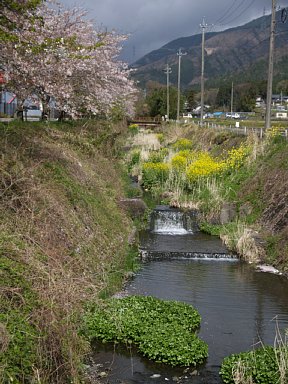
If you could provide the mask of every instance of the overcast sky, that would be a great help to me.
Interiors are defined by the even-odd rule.
[[[125,44],[123,49],[122,58],[126,61],[130,63],[138,59],[147,53],[162,46],[170,41],[181,37],[193,35],[200,32],[200,24],[204,16],[207,24],[211,26],[209,31],[217,31],[226,29],[233,26],[241,25],[264,14],[268,15],[271,11],[272,0],[219,0],[215,1],[207,0],[61,0],[59,1],[67,7],[80,6],[88,11],[89,17],[94,20],[97,25],[101,25],[109,30],[114,29],[121,33],[130,34],[130,38]],[[285,5],[285,1],[278,0],[278,7]]]

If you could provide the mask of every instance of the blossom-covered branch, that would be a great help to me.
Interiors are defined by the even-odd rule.
[[[78,115],[83,113],[96,114],[101,113],[107,114],[114,104],[121,102],[126,111],[131,114],[135,92],[135,88],[126,65],[117,59],[123,41],[128,37],[114,32],[109,32],[97,29],[91,21],[87,21],[87,13],[79,8],[66,9],[53,0],[49,0],[39,6],[32,23],[30,18],[21,21],[21,29],[13,31],[16,38],[4,44],[2,52],[2,64],[9,79],[10,90],[16,93],[19,98],[24,99],[33,93],[37,94],[44,102],[52,96],[56,101],[58,108],[71,114]],[[14,16],[7,8],[10,19]],[[17,23],[16,18],[13,22]]]

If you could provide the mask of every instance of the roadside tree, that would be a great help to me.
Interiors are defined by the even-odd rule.
[[[6,75],[9,79],[10,90],[16,93],[18,97],[23,100],[33,93],[40,97],[45,106],[51,96],[55,98],[58,108],[72,115],[108,113],[113,104],[121,102],[126,113],[132,113],[135,89],[133,83],[129,78],[129,71],[124,63],[117,60],[121,47],[121,43],[128,37],[96,28],[92,22],[87,20],[87,13],[79,8],[66,9],[54,1],[50,0],[42,4],[37,8],[33,22],[28,18],[23,23],[19,32],[16,27],[14,32],[19,40],[7,41],[3,48],[3,65]]]
[[[165,116],[167,112],[167,91],[166,87],[162,87],[153,90],[147,97],[147,103],[149,107],[151,117],[160,116]],[[176,119],[177,115],[177,89],[173,87],[169,87],[170,112],[169,114],[171,119]],[[180,101],[180,111],[183,112],[184,98],[181,94]]]

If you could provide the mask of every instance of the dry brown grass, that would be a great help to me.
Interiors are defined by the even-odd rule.
[[[245,222],[238,221],[235,226],[231,227],[230,231],[225,233],[220,236],[223,241],[227,246],[238,254],[245,261],[253,263],[257,263],[261,261],[265,256],[265,252],[263,247],[259,246],[257,239],[258,233],[250,228]]]
[[[276,333],[274,343],[274,347],[275,355],[278,367],[280,379],[279,377],[279,384],[287,384],[288,374],[288,330],[286,330],[286,334],[283,336],[280,331],[278,321],[276,321]]]
[[[133,147],[140,147],[144,151],[158,150],[161,146],[156,134],[152,132],[141,131],[138,133],[133,137],[132,144]]]
[[[107,284],[109,270],[121,270],[126,254],[126,246],[131,224],[125,214],[117,208],[117,200],[121,193],[121,183],[112,161],[103,157],[82,128],[80,132],[69,133],[54,129],[43,135],[38,135],[36,130],[30,137],[21,139],[16,145],[7,138],[1,138],[5,144],[0,166],[0,195],[1,203],[0,212],[1,222],[0,229],[13,239],[10,245],[13,249],[13,258],[25,267],[25,277],[31,284],[38,298],[38,305],[31,311],[31,321],[39,331],[37,342],[38,359],[33,368],[33,380],[38,383],[65,383],[72,377],[74,383],[79,382],[80,363],[89,346],[79,335],[79,328],[84,304],[92,300],[97,300],[97,295]],[[0,348],[7,348],[9,344],[9,336],[3,324],[0,329],[4,341]],[[73,136],[73,143],[66,142],[68,134]]]
[[[247,377],[246,368],[245,364],[240,360],[235,365],[233,368],[232,374],[233,378],[235,384],[254,384],[252,377],[250,376]]]
[[[9,344],[10,338],[10,336],[4,324],[0,323],[0,353],[5,353],[6,350]]]

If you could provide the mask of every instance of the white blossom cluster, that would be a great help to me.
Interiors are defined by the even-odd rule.
[[[56,101],[58,108],[76,116],[82,113],[99,114],[107,114],[115,104],[120,105],[128,115],[133,114],[133,108],[136,90],[126,64],[117,59],[121,49],[121,44],[128,36],[98,29],[92,22],[87,20],[87,12],[79,8],[66,9],[53,0],[48,0],[41,4],[33,18],[26,18],[20,21],[21,17],[6,10],[8,18],[14,22],[16,26],[22,24],[20,29],[15,28],[14,34],[16,39],[1,44],[0,63],[8,81],[9,90],[14,92],[21,101],[36,93],[44,103],[52,96]]]

